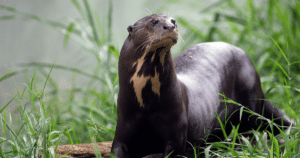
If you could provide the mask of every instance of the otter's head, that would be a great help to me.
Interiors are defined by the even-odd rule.
[[[162,47],[170,48],[172,46],[177,43],[178,35],[177,25],[175,20],[174,19],[163,14],[157,15],[158,14],[154,14],[147,16],[139,20],[133,25],[128,26],[127,31],[128,29],[129,34],[128,38],[131,42],[132,39],[134,45],[140,49],[156,50],[157,48]]]
[[[170,49],[173,45],[177,43],[178,33],[176,22],[174,19],[165,15],[160,15],[154,14],[145,17],[137,21],[134,25],[130,25],[127,29],[129,34],[125,41],[120,54],[119,65],[120,89],[128,89],[129,86],[132,86],[138,103],[141,107],[158,105],[161,86],[165,84],[170,72],[175,69]]]

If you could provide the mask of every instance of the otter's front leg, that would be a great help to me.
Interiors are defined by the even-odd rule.
[[[115,136],[113,142],[111,150],[111,154],[112,152],[114,154],[116,158],[133,158],[132,151],[131,152],[128,145],[134,136],[134,131],[137,130],[137,126],[138,128],[136,121],[133,120],[135,119],[124,119],[123,117],[119,117],[116,128]],[[118,116],[122,116],[124,115],[120,115]]]
[[[116,156],[114,157],[121,158],[130,158],[130,156],[128,150],[124,144],[124,143],[116,141],[114,141],[112,146],[112,150],[111,153],[112,153]]]
[[[170,155],[169,157],[173,158],[174,157],[179,157],[184,155],[185,153],[186,144],[187,140],[187,128],[188,130],[187,114],[185,113],[179,115],[175,117],[169,117],[172,115],[165,115],[165,116],[170,118],[166,119],[162,119],[160,123],[160,126],[157,128],[160,133],[161,131],[161,135],[163,139],[164,145],[163,157],[168,157],[166,156]]]

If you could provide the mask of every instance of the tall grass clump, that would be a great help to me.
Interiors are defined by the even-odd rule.
[[[50,119],[46,108],[47,108],[46,104],[43,100],[46,86],[51,72],[53,67],[52,67],[49,72],[46,79],[43,84],[44,85],[40,88],[34,85],[35,81],[35,75],[37,71],[35,71],[31,78],[27,78],[28,83],[23,84],[26,86],[21,90],[17,89],[12,99],[8,102],[1,106],[0,111],[0,126],[2,130],[1,136],[0,147],[0,157],[37,157],[42,155],[45,157],[55,157],[53,149],[48,149],[49,145],[54,145],[59,143],[62,133],[61,131],[57,131],[51,128]],[[14,99],[17,105],[15,109],[10,112],[6,108],[11,104]],[[1,76],[0,82],[4,79],[8,78],[14,74],[12,72],[8,72],[2,78]],[[33,109],[29,108],[30,104],[34,106],[38,112],[34,112]]]
[[[29,156],[34,157],[38,157],[38,155],[53,156],[54,150],[48,147],[60,144],[73,144],[105,141],[112,140],[114,135],[116,122],[116,103],[118,88],[117,62],[119,54],[118,48],[112,44],[112,1],[110,0],[107,19],[101,20],[97,11],[90,7],[89,1],[85,0],[82,1],[70,0],[79,13],[80,18],[73,19],[69,18],[67,24],[55,21],[43,19],[36,15],[29,14],[4,5],[0,5],[0,9],[4,10],[12,14],[10,15],[1,16],[0,20],[8,20],[15,19],[19,17],[33,20],[57,30],[64,34],[64,46],[67,46],[70,39],[74,40],[79,43],[81,47],[78,52],[83,53],[87,53],[93,56],[95,65],[93,71],[85,71],[78,68],[70,67],[53,63],[34,62],[19,64],[22,70],[9,72],[0,79],[8,79],[19,73],[23,73],[26,81],[23,89],[16,88],[16,93],[12,100],[16,102],[18,108],[12,111],[7,109],[11,102],[1,105],[1,127],[4,131],[0,142],[0,157],[7,157],[14,156],[25,157]],[[62,80],[60,84],[52,77],[50,71],[62,71],[71,72],[73,77],[72,83],[66,83]],[[75,78],[81,75],[89,80],[85,87],[78,87]],[[31,75],[26,69],[34,67],[37,70]]]

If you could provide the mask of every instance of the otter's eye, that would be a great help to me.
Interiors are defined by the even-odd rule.
[[[158,24],[159,20],[152,20],[151,23],[152,26],[156,26],[154,25]]]

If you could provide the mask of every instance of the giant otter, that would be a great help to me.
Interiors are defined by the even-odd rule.
[[[230,133],[233,125],[240,124],[239,132],[251,130],[271,130],[266,121],[258,119],[258,115],[252,115],[245,112],[240,116],[240,106],[229,102],[222,102],[225,96],[256,113],[273,120],[276,124],[287,126],[291,124],[288,118],[266,98],[262,90],[260,80],[257,72],[246,53],[238,47],[222,42],[201,43],[189,48],[173,59],[170,49],[178,40],[178,32],[176,22],[173,18],[163,15],[154,14],[143,18],[127,28],[129,34],[122,47],[119,59],[119,84],[120,88],[117,107],[118,117],[115,135],[112,148],[112,152],[119,158],[138,158],[155,153],[163,153],[163,158],[171,153],[171,157],[178,155],[184,155],[187,141],[202,147],[207,142],[219,141],[224,139],[224,135],[217,117],[222,121],[226,134]],[[279,133],[278,128],[272,128],[275,134]]]

